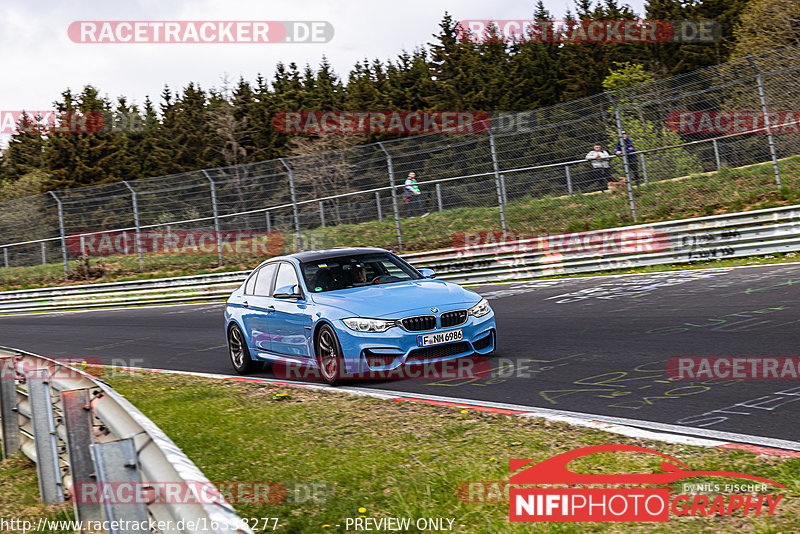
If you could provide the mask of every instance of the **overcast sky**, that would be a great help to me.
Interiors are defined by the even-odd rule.
[[[113,99],[122,94],[140,105],[148,94],[156,103],[165,84],[178,90],[192,80],[204,87],[221,87],[224,76],[234,82],[241,76],[252,81],[259,72],[271,79],[277,61],[317,65],[324,53],[339,76],[345,78],[354,62],[366,58],[394,59],[402,49],[410,50],[431,42],[445,11],[457,19],[529,19],[535,2],[515,0],[408,0],[396,1],[354,0],[325,1],[307,0],[209,0],[193,1],[131,0],[127,2],[18,0],[4,0],[0,6],[0,96],[0,111],[51,109],[53,103],[67,87],[77,91],[89,83]],[[206,21],[221,20],[325,20],[333,24],[335,35],[328,44],[275,43],[271,44],[83,44],[70,41],[67,29],[72,22],[87,20],[171,21],[180,20]],[[556,18],[562,17],[568,7],[574,7],[572,0],[545,0],[545,4]],[[628,4],[641,16],[644,0],[628,0]]]

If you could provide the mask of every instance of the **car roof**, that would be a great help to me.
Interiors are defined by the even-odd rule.
[[[384,253],[389,252],[384,249],[375,247],[339,247],[335,248],[311,251],[298,252],[287,256],[293,258],[301,262],[310,262],[342,256],[368,254],[373,253]]]

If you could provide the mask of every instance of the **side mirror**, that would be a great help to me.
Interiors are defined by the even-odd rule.
[[[297,285],[290,285],[277,288],[273,295],[273,298],[282,299],[298,299],[302,297],[302,296],[299,292]]]
[[[422,276],[426,278],[430,278],[432,279],[436,277],[436,274],[434,270],[427,268],[423,268],[418,271],[422,274]]]

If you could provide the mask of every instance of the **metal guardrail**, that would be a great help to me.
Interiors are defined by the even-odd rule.
[[[407,254],[401,256],[417,267],[433,268],[440,279],[461,283],[484,283],[561,274],[572,274],[664,264],[681,263],[795,251],[800,251],[800,205],[791,206],[567,234],[540,236],[528,239],[506,239],[514,232],[498,232],[493,242],[487,242],[485,233],[466,234],[464,246]],[[0,292],[0,314],[87,309],[140,305],[221,301],[246,278],[249,270],[193,276]],[[475,237],[480,243],[472,245],[468,237]]]
[[[403,257],[418,267],[432,268],[439,273],[438,278],[460,283],[484,283],[561,274],[573,274],[665,264],[682,263],[796,251],[800,250],[800,205],[784,207],[592,231],[555,235],[508,241],[497,239],[492,243],[482,243],[460,247],[411,254]]]
[[[109,534],[120,532],[151,533],[151,525],[159,525],[156,531],[164,533],[248,533],[252,532],[221,494],[186,455],[147,417],[108,385],[79,370],[50,359],[16,349],[0,347],[0,414],[4,458],[20,451],[36,463],[40,493],[43,503],[50,504],[72,499],[76,520],[94,526],[104,521]],[[139,484],[143,488],[156,484],[148,503],[123,504],[97,499],[74,498],[86,484],[107,484],[109,488],[121,483]],[[202,487],[203,498],[178,502],[159,498],[159,488],[170,484],[196,490]]]

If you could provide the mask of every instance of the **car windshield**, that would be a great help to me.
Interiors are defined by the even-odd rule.
[[[309,261],[301,263],[301,269],[307,286],[311,292],[315,293],[345,289],[356,287],[420,279],[420,275],[400,259],[389,253],[369,253],[371,254],[349,255]]]

